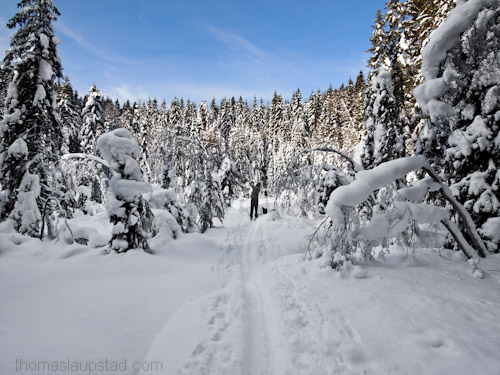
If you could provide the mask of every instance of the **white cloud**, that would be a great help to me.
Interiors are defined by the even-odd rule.
[[[63,22],[58,21],[55,25],[57,31],[74,41],[83,48],[79,50],[92,56],[98,60],[109,63],[116,64],[127,64],[131,65],[136,64],[136,61],[125,56],[121,56],[114,53],[108,49],[102,48],[99,44],[87,39],[79,33],[66,26]],[[77,53],[80,51],[75,51],[73,52]],[[64,49],[64,46],[59,47]]]
[[[144,101],[151,97],[150,93],[143,88],[139,87],[135,89],[126,84],[122,84],[119,86],[112,86],[108,88],[104,88],[100,91],[103,95],[114,99],[118,99],[121,104],[128,100],[132,102],[137,101]]]

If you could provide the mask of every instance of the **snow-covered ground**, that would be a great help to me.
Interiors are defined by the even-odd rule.
[[[499,374],[500,323],[500,259],[496,255],[480,262],[486,276],[483,280],[471,277],[471,268],[457,252],[417,249],[414,255],[393,251],[385,262],[373,261],[344,274],[320,266],[320,261],[302,262],[300,256],[303,240],[318,224],[306,219],[275,215],[274,211],[250,222],[248,200],[237,200],[228,211],[225,222],[203,235],[190,233],[174,241],[160,235],[151,241],[153,256],[140,251],[103,255],[101,248],[40,241],[0,232],[0,374],[231,374],[315,374],[468,374]],[[90,231],[92,245],[104,244],[111,229],[104,212],[95,216],[74,218],[69,224]],[[81,371],[60,371],[67,364],[88,366]],[[53,366],[52,370],[43,371],[44,364]]]

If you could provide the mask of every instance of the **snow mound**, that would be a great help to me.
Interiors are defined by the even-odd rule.
[[[28,155],[28,148],[26,142],[21,138],[17,138],[11,145],[8,149],[8,153],[9,155],[14,157],[15,158],[20,158],[24,157]]]

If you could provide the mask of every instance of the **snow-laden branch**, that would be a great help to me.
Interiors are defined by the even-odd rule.
[[[370,170],[364,170],[356,174],[356,178],[351,184],[338,187],[332,192],[326,208],[326,212],[333,220],[344,221],[344,216],[343,207],[354,207],[363,202],[375,191],[390,184],[394,181],[400,178],[404,178],[407,174],[413,171],[424,170],[437,183],[440,188],[435,191],[439,191],[442,195],[453,207],[460,217],[466,231],[474,245],[476,252],[480,257],[484,257],[487,251],[485,246],[479,235],[472,219],[467,211],[455,198],[452,193],[450,188],[442,182],[438,174],[430,165],[426,158],[421,156],[401,158],[386,162]],[[456,227],[448,219],[440,220],[450,232],[457,242],[466,256],[471,257],[471,248],[467,243]]]
[[[82,153],[71,153],[63,155],[60,157],[64,160],[77,159],[84,159],[94,161],[101,164],[107,168],[109,169],[109,164],[104,160],[94,155]]]
[[[355,172],[359,172],[363,170],[364,168],[358,163],[349,155],[346,153],[327,146],[321,146],[316,148],[303,150],[297,154],[292,158],[292,162],[295,162],[302,154],[314,152],[318,151],[335,153],[347,160],[351,165],[353,169]]]
[[[427,159],[423,156],[416,156],[396,159],[388,162],[383,163],[376,167],[370,170],[362,170],[356,174],[356,179],[348,185],[339,187],[332,192],[326,209],[330,209],[331,216],[336,216],[336,212],[343,206],[353,207],[365,201],[372,192],[390,184],[397,179],[405,177],[410,172],[420,169],[425,165],[428,165]]]

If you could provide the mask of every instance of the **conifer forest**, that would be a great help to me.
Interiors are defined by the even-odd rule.
[[[240,97],[207,98],[199,103],[180,97],[121,102],[101,94],[98,81],[86,92],[77,92],[63,71],[54,24],[65,16],[57,10],[57,0],[22,0],[7,24],[12,36],[0,70],[0,301],[0,344],[7,349],[0,356],[0,373],[185,374],[493,374],[499,372],[500,242],[500,1],[496,0],[389,0],[374,16],[366,69],[337,88],[328,84],[314,92],[274,93],[270,101]],[[257,182],[261,188],[255,221],[249,219],[251,192]],[[30,303],[38,312],[28,313]]]

